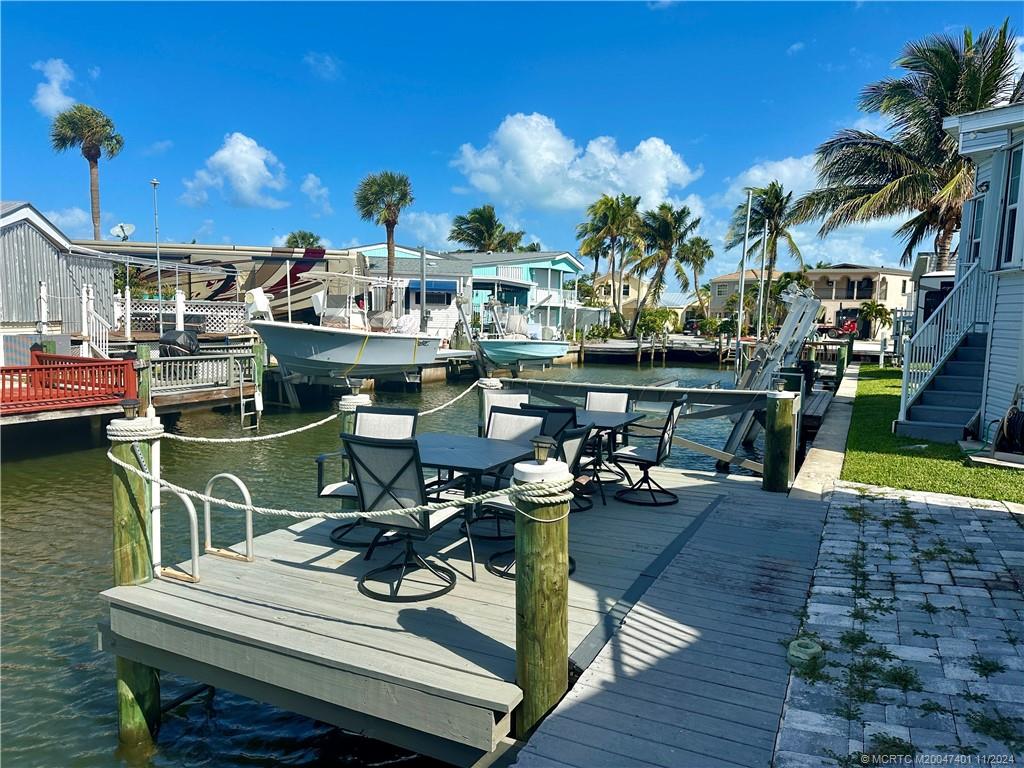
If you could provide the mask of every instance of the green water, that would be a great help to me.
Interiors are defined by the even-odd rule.
[[[111,585],[111,476],[104,446],[94,446],[82,426],[3,430],[1,547],[2,665],[0,760],[4,766],[113,766],[140,763],[117,753],[112,657],[96,650],[96,623],[105,617],[99,593]],[[141,763],[156,766],[364,766],[398,764],[428,765],[430,761],[346,734],[335,728],[219,690],[211,697],[198,697],[165,716],[156,754]],[[164,441],[163,476],[180,484],[201,490],[211,475],[224,470],[242,477],[259,505],[312,509],[332,507],[316,498],[315,454],[337,449],[337,429],[327,426],[284,439],[236,446],[216,446]],[[682,386],[730,385],[731,373],[708,367],[636,368],[626,365],[589,365],[584,368],[557,367],[537,376],[561,380],[640,384],[676,376]],[[472,394],[441,413],[421,419],[419,431],[476,432],[477,397]],[[189,435],[238,436],[238,412],[206,412],[184,414],[173,429]],[[163,562],[181,561],[188,557],[185,517],[177,502],[165,497]],[[421,393],[377,393],[374,401],[428,409],[449,400],[467,385],[428,384]],[[311,422],[330,412],[321,409],[265,413],[262,432],[276,432]],[[685,422],[681,435],[721,447],[731,426],[726,419]],[[230,543],[242,539],[240,519],[223,515],[214,527],[215,543]],[[714,460],[676,448],[670,464],[712,470]],[[165,701],[188,689],[195,682],[163,677]],[[258,517],[254,520],[257,536],[286,522]]]

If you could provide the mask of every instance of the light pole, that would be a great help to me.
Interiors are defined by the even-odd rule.
[[[748,189],[746,220],[743,247],[743,251],[741,255],[737,320],[736,355],[735,365],[737,383],[742,371],[742,344],[741,340],[744,315],[745,269],[746,252],[748,247],[752,201],[752,190]]]
[[[420,250],[420,332],[425,334],[427,331],[427,316],[426,307],[427,285],[427,274],[426,251],[425,247],[421,245]]]
[[[162,305],[162,272],[159,239],[158,208],[158,198],[157,191],[160,182],[155,178],[150,181],[153,189],[154,234],[157,266],[158,311],[158,325],[159,333],[162,337],[164,328]]]
[[[759,342],[762,334],[762,310],[764,310],[765,320],[765,325],[767,318],[767,297],[765,294],[765,274],[766,252],[768,233],[768,224],[765,220],[762,238],[761,260],[759,282],[757,312],[758,310],[757,323],[757,328],[756,335]],[[770,283],[771,276],[768,277]]]

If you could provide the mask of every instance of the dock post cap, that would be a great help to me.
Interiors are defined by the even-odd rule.
[[[516,463],[514,467],[513,478],[517,483],[522,484],[565,479],[571,477],[567,464],[549,458],[544,464],[540,464],[533,460]]]
[[[797,393],[793,391],[770,391],[766,394],[768,399],[792,399],[796,397]]]
[[[344,412],[354,411],[358,406],[365,405],[369,405],[373,402],[368,394],[363,393],[354,395],[343,395],[338,402],[337,407],[339,411]]]

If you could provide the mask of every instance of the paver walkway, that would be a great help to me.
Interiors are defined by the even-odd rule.
[[[631,609],[624,622],[552,714],[541,725],[518,756],[517,765],[527,768],[570,766],[670,766],[676,768],[723,766],[765,766],[770,763],[789,677],[783,641],[792,638],[798,628],[818,550],[826,504],[760,492],[758,483],[723,496],[682,548]]]
[[[804,628],[826,643],[826,666],[809,674],[793,676],[774,762],[776,768],[898,764],[892,756],[917,754],[929,764],[974,764],[1024,761],[1024,556],[1024,508],[998,502],[839,483],[833,493]]]

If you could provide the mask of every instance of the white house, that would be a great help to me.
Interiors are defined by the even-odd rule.
[[[1022,143],[1024,139],[1024,104],[1017,103],[947,118],[942,126],[959,144],[960,154],[972,159],[976,165],[975,194],[964,209],[953,288],[906,342],[900,417],[893,427],[898,434],[950,442],[972,432],[987,439],[997,427],[1014,399],[1022,396],[1024,376],[1024,235],[1024,216],[1022,212]]]

